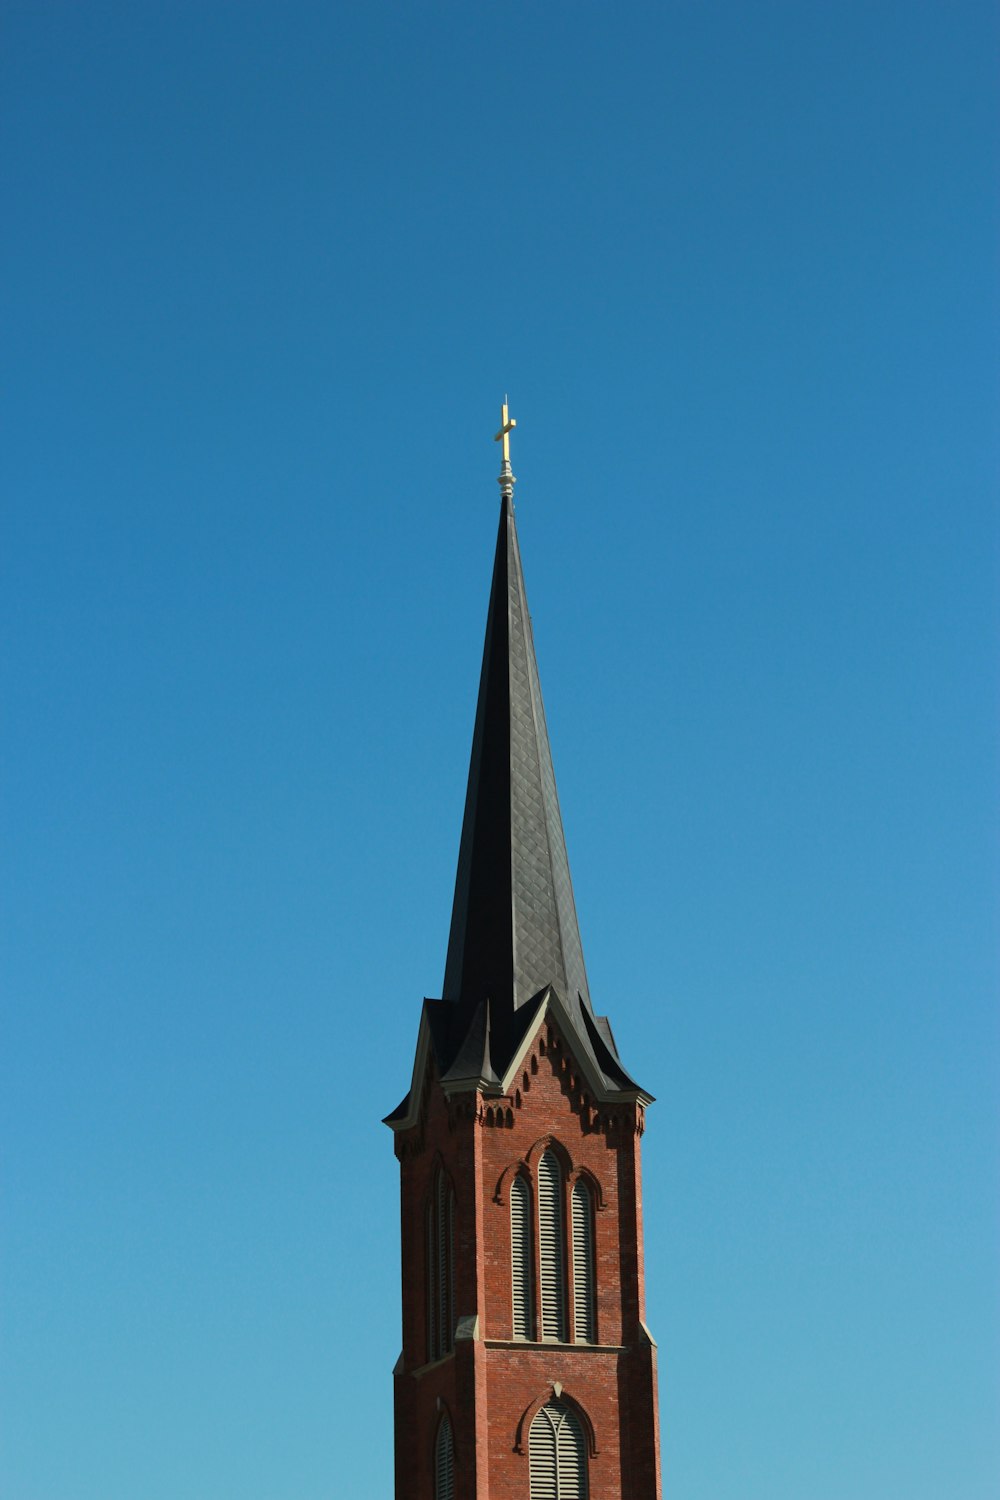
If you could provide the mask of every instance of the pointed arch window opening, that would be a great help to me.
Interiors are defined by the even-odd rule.
[[[434,1361],[451,1352],[454,1340],[454,1192],[444,1171],[439,1165],[432,1182],[426,1213],[427,1319],[427,1361]]]
[[[511,1243],[511,1311],[512,1335],[515,1340],[598,1344],[599,1336],[597,1313],[596,1214],[600,1193],[585,1174],[567,1174],[557,1152],[550,1147],[542,1153],[532,1178],[524,1165],[512,1177],[509,1200]]]
[[[434,1462],[434,1500],[454,1500],[454,1483],[455,1473],[453,1433],[449,1415],[446,1411],[439,1422],[435,1441]]]
[[[539,1276],[541,1336],[543,1340],[565,1342],[568,1336],[567,1295],[565,1268],[565,1236],[564,1179],[561,1164],[554,1151],[547,1149],[540,1158],[538,1168],[538,1217]]]
[[[559,1399],[553,1399],[539,1409],[532,1420],[529,1431],[529,1484],[530,1500],[588,1500],[588,1475],[586,1442],[582,1422],[571,1406]]]
[[[519,1172],[512,1181],[510,1201],[512,1268],[512,1312],[513,1334],[515,1339],[533,1340],[535,1325],[534,1288],[534,1247],[532,1193],[530,1182]]]
[[[576,1342],[597,1343],[594,1200],[592,1191],[584,1179],[578,1178],[571,1190],[572,1246],[572,1279],[574,1338]]]

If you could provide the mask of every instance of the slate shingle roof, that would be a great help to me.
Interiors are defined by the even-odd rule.
[[[574,1036],[565,1040],[585,1054],[611,1092],[638,1088],[621,1065],[607,1018],[595,1017],[591,1004],[543,706],[512,503],[505,496],[501,509],[442,999],[424,1004],[439,1075],[455,1081],[481,1077],[485,1083],[503,1076],[546,989],[555,990],[572,1020]]]

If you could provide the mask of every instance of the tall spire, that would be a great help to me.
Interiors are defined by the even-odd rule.
[[[500,1059],[519,1030],[514,1014],[549,985],[575,1013],[581,1000],[589,1012],[590,1000],[539,681],[512,502],[506,492],[502,500],[443,993],[467,1015],[489,998],[496,1059]]]
[[[550,1010],[559,1016],[564,1038],[600,1099],[652,1100],[623,1068],[607,1017],[595,1015],[591,1005],[545,719],[514,516],[508,440],[513,424],[504,402],[499,439],[505,444],[500,482],[502,498],[442,999],[425,999],[411,1091],[386,1121],[394,1130],[408,1130],[416,1118],[428,1047],[447,1092],[498,1092],[534,1020]]]

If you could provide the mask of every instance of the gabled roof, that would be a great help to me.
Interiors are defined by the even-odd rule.
[[[539,1028],[546,1023],[554,1025],[569,1048],[596,1105],[631,1099],[648,1105],[654,1098],[631,1078],[604,1039],[611,1032],[606,1020],[567,1006],[553,989],[547,988],[518,1010],[516,1042],[500,1076],[494,1071],[489,1054],[487,1008],[479,1009],[466,1038],[459,1042],[457,1053],[449,1030],[457,1012],[448,1002],[426,999],[422,1010],[410,1090],[384,1122],[395,1131],[405,1131],[418,1120],[421,1094],[431,1060],[447,1096],[479,1090],[488,1096],[510,1094],[517,1084],[518,1075]]]

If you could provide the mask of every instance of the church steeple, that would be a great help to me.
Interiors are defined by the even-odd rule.
[[[590,999],[541,694],[512,502],[505,494],[502,501],[443,993],[467,1016],[486,998],[491,999],[494,1033],[501,1047],[508,1041],[513,1013],[550,985],[573,1010],[581,1000],[589,1011]]]
[[[389,1119],[401,1173],[402,1351],[395,1368],[396,1500],[553,1499],[660,1500],[655,1344],[645,1324],[640,1141],[651,1097],[629,1077],[619,1061],[609,1025],[591,1007],[542,701],[513,510],[507,405],[502,416],[501,510],[442,999],[424,1000],[409,1094]]]

